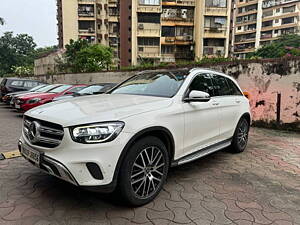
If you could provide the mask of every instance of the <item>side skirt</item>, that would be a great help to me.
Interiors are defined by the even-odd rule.
[[[232,139],[232,138],[225,140],[207,147],[199,150],[195,152],[183,157],[172,162],[171,167],[172,167],[184,164],[198,159],[215,152],[223,149],[231,145]]]

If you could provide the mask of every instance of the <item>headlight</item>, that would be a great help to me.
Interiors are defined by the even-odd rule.
[[[124,122],[109,122],[105,123],[102,123],[83,126],[81,126],[70,128],[70,130],[72,138],[75,142],[86,143],[86,144],[99,143],[108,142],[114,140],[120,133],[125,125]]]
[[[39,102],[40,100],[41,102],[41,98],[34,98],[27,101],[28,104],[34,104]]]

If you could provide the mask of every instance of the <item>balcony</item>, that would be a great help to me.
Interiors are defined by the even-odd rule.
[[[161,35],[161,28],[160,24],[144,23],[138,23],[137,36],[144,37],[160,37]]]
[[[138,5],[137,8],[137,12],[148,13],[160,13],[162,12],[162,8],[161,5],[156,5],[158,6],[152,5]]]
[[[261,39],[268,39],[273,38],[272,35],[272,33],[268,34],[261,34]]]
[[[205,10],[205,15],[210,16],[227,16],[227,8],[213,7],[207,7],[206,5]]]
[[[225,47],[221,46],[204,46],[203,51],[203,55],[206,56],[224,56],[225,54]]]
[[[185,51],[181,52],[175,52],[175,58],[178,59],[186,60],[190,60],[194,59],[194,53],[193,55],[192,51],[188,51],[184,52]]]
[[[158,46],[146,46],[138,45],[138,56],[142,57],[143,58],[159,58],[160,56],[160,47]]]
[[[78,3],[81,4],[95,4],[96,2],[96,0],[78,0]]]
[[[224,27],[205,27],[204,30],[204,37],[207,38],[226,38],[227,29]]]
[[[280,5],[288,3],[297,2],[300,0],[265,0],[264,2],[263,0],[262,7],[263,9],[273,7],[279,5]]]
[[[93,36],[95,35],[95,29],[94,28],[82,29],[80,29],[80,27],[78,31],[80,35]]]
[[[162,5],[167,6],[190,6],[194,7],[195,5],[195,0],[162,0]]]

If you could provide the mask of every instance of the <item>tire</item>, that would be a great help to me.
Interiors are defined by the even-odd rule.
[[[123,161],[119,175],[119,190],[122,196],[127,203],[133,206],[140,206],[148,203],[154,199],[160,192],[166,180],[169,168],[169,155],[165,146],[161,140],[153,136],[149,136],[139,140],[130,148]]]
[[[248,135],[250,126],[249,123],[246,118],[242,117],[239,121],[235,130],[235,131],[230,148],[230,151],[234,153],[240,153],[244,151],[246,149],[248,141]]]

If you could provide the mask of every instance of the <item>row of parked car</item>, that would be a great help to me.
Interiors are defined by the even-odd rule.
[[[68,99],[81,96],[101,94],[104,93],[115,86],[117,84],[111,83],[102,83],[89,85],[81,84],[47,84],[39,81],[22,79],[16,78],[4,78],[0,85],[0,101],[2,101],[18,111],[24,112],[33,108],[50,102]]]

